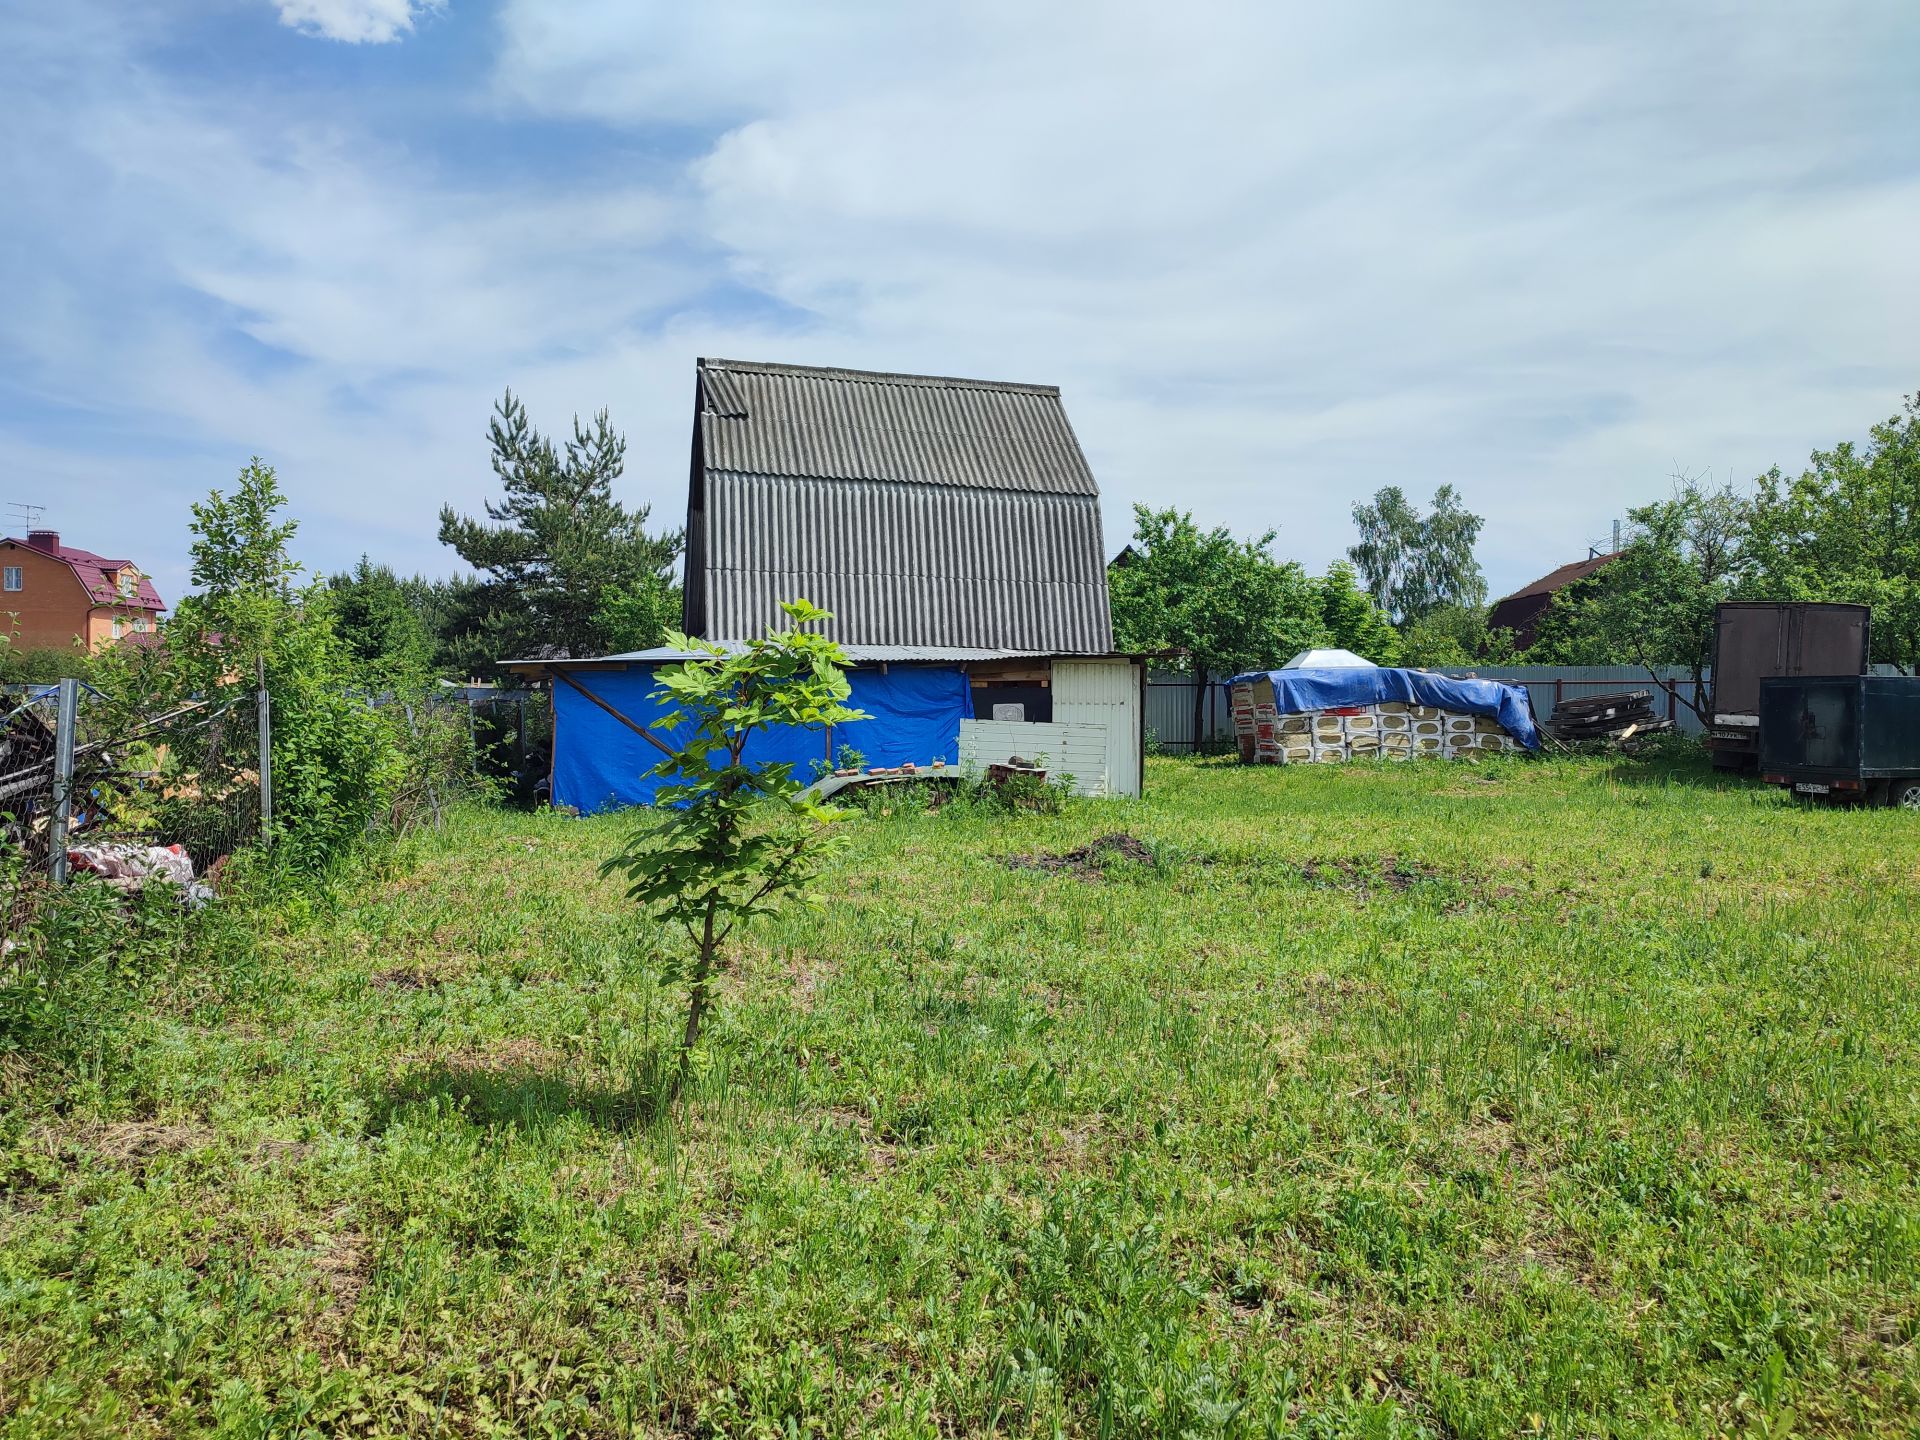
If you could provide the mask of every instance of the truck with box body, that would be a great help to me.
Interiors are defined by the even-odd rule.
[[[1761,681],[1759,738],[1761,777],[1769,783],[1791,787],[1797,795],[1829,800],[1854,800],[1920,810],[1920,678],[1876,674],[1812,677],[1776,677]]]
[[[1716,769],[1753,769],[1760,755],[1760,703],[1762,682],[1774,677],[1860,675],[1869,667],[1870,611],[1863,605],[1801,602],[1728,602],[1716,607],[1707,746]]]

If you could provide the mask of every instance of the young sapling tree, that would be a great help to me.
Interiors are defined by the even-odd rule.
[[[688,1075],[726,942],[738,926],[804,898],[832,838],[830,826],[850,813],[818,801],[785,762],[752,767],[742,757],[753,734],[776,726],[826,727],[868,717],[845,704],[850,694],[843,653],[835,642],[807,627],[832,617],[803,599],[781,605],[791,625],[733,650],[673,632],[667,643],[700,657],[658,671],[658,691],[672,706],[653,725],[680,738],[660,744],[666,755],[649,773],[665,777],[652,809],[602,867],[602,875],[623,874],[629,881],[628,895],[651,916],[683,929],[690,946],[669,959],[667,979],[689,987],[686,1020],[666,1103],[676,1103]]]

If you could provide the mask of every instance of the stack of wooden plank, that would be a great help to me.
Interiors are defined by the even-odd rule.
[[[1562,699],[1554,706],[1547,728],[1554,738],[1565,743],[1594,741],[1627,744],[1648,736],[1673,729],[1673,721],[1655,714],[1650,690],[1633,691]]]

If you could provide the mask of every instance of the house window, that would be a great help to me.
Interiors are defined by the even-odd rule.
[[[19,566],[4,566],[4,590],[11,592],[17,592],[23,590],[23,569]]]
[[[135,617],[134,624],[134,629],[136,633],[143,634],[149,632],[149,620],[144,616]]]
[[[137,573],[129,567],[118,572],[117,579],[117,586],[119,595],[124,598],[130,598],[135,594],[137,585]]]
[[[115,616],[112,621],[112,635],[114,639],[119,639],[123,637],[124,631],[124,620],[120,616]]]

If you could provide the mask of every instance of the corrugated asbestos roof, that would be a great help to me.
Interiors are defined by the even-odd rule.
[[[704,462],[709,469],[768,475],[884,481],[1093,496],[1099,491],[1054,387],[707,359],[699,361]]]
[[[687,629],[716,639],[755,636],[780,622],[779,601],[803,597],[834,613],[829,630],[845,645],[1030,653],[1104,653],[1112,647],[1098,489],[1054,387],[702,359],[688,528]]]

